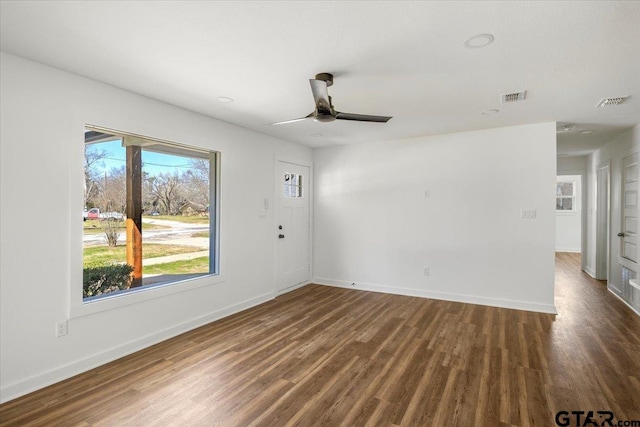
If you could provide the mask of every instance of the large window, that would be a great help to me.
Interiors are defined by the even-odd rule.
[[[218,273],[217,153],[131,135],[87,127],[85,131],[85,172],[83,230],[83,298],[85,302],[132,291],[169,284]]]

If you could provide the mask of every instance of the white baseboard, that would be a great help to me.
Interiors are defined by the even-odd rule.
[[[637,315],[640,316],[640,312],[628,303],[624,298],[616,292],[612,288],[608,287],[607,290],[621,301],[628,307]]]
[[[322,285],[384,293],[401,295],[465,303],[497,307],[537,312],[553,314],[558,314],[555,305],[532,303],[520,301],[490,298],[468,295],[453,294],[399,287],[392,287],[376,284],[357,283],[352,287],[353,282],[323,278],[318,277],[313,279],[313,283]]]
[[[584,271],[590,276],[595,279],[596,279],[595,271],[590,267],[586,265],[583,271]]]
[[[33,376],[21,381],[0,388],[0,404],[69,378],[166,340],[204,325],[271,300],[277,295],[271,292],[221,309],[146,336],[60,367]]]
[[[581,248],[557,248],[556,247],[555,252],[560,252],[577,253],[582,253]]]
[[[278,295],[282,295],[305,286],[313,282],[309,281],[306,281],[288,288],[281,290],[280,289],[277,293]]]

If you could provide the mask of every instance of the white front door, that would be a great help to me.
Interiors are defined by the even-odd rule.
[[[277,224],[274,236],[277,240],[278,292],[282,292],[310,280],[310,205],[311,189],[310,170],[309,166],[277,160],[276,165],[276,184]]]

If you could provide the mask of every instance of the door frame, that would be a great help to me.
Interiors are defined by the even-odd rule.
[[[314,179],[313,162],[305,159],[286,157],[288,156],[274,155],[272,175],[274,180],[273,185],[274,190],[273,205],[274,210],[272,227],[273,235],[273,272],[274,294],[279,295],[284,294],[312,283],[313,279],[313,230],[314,224],[313,220],[314,216]],[[309,197],[309,231],[309,244],[307,249],[309,257],[309,279],[297,285],[281,290],[279,287],[279,278],[280,252],[278,249],[278,226],[282,189],[279,177],[276,176],[278,172],[278,166],[280,162],[293,164],[309,168],[309,173],[307,189]]]
[[[596,166],[595,186],[596,202],[596,216],[594,219],[596,228],[595,243],[595,253],[594,278],[598,280],[605,280],[609,282],[611,267],[610,263],[611,227],[611,161],[606,161]],[[606,168],[607,179],[606,192],[607,190],[606,201],[606,209],[599,209],[600,192],[598,175],[599,171]],[[600,229],[599,224],[601,223],[602,215],[606,215],[606,225],[604,230]],[[602,262],[606,263],[605,271],[601,271]]]
[[[588,270],[587,265],[588,241],[587,242],[588,230],[588,210],[587,208],[588,192],[587,185],[588,187],[587,173],[586,169],[572,170],[574,169],[569,169],[565,170],[558,170],[555,177],[568,176],[572,175],[576,176],[580,176],[581,188],[581,205],[580,203],[581,214],[581,270],[584,271],[593,276]]]

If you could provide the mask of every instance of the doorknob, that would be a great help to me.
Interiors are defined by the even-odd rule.
[[[278,237],[280,239],[284,239],[285,236],[283,234],[279,234]]]
[[[624,237],[626,235],[622,232],[620,232],[616,234],[618,235],[616,236],[620,237]]]

